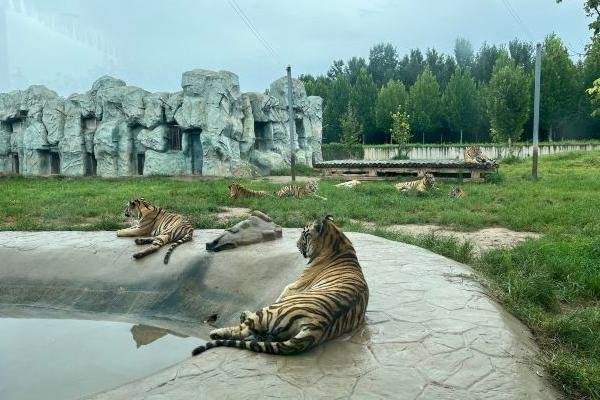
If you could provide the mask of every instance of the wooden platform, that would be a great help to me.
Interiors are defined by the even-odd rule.
[[[313,164],[314,168],[322,170],[325,176],[364,180],[379,180],[392,178],[401,175],[414,175],[421,176],[428,172],[434,174],[437,178],[466,176],[468,180],[477,181],[481,181],[485,179],[485,175],[497,171],[498,165],[494,163],[467,163],[463,161],[450,160],[333,160]]]

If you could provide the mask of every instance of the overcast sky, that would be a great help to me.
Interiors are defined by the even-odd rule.
[[[180,91],[181,72],[195,68],[231,70],[240,76],[241,91],[262,91],[274,80],[283,74],[285,64],[291,63],[294,75],[302,73],[325,73],[333,59],[346,59],[353,56],[368,57],[369,48],[377,42],[391,42],[402,55],[410,49],[434,47],[443,52],[452,52],[455,37],[461,36],[470,40],[476,50],[485,40],[489,43],[505,43],[516,37],[525,40],[539,41],[552,32],[558,33],[573,52],[582,52],[589,39],[588,22],[579,0],[567,0],[559,5],[553,0],[369,0],[235,0],[278,55],[279,59],[270,54],[255,37],[234,10],[230,1],[168,0],[0,0],[14,3],[25,2],[41,18],[61,16],[97,32],[116,50],[116,65],[111,66],[79,46],[72,46],[49,32],[35,28],[23,12],[7,11],[8,60],[12,77],[12,86],[45,83],[61,93],[88,90],[96,75],[111,72],[129,83],[149,90]],[[511,4],[517,15],[528,26],[528,33],[509,12],[506,3]]]

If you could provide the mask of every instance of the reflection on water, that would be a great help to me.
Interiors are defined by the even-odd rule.
[[[131,333],[136,344],[137,348],[151,343],[159,339],[168,334],[179,337],[183,338],[187,338],[189,336],[174,332],[170,330],[152,326],[140,324],[132,326]]]
[[[55,319],[32,319],[0,318],[0,399],[75,399],[93,393],[109,389],[150,374],[189,357],[191,349],[203,343],[201,339],[189,337],[164,329],[150,326],[104,321]]]

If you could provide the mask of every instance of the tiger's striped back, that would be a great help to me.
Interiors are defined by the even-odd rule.
[[[192,354],[196,355],[213,347],[226,346],[273,354],[296,354],[352,331],[364,323],[369,294],[368,286],[358,262],[355,250],[351,242],[334,224],[332,218],[328,216],[305,227],[297,243],[297,247],[303,256],[309,260],[309,264],[298,279],[286,287],[275,303],[254,313],[243,313],[240,325],[211,331],[211,341],[195,349]]]
[[[267,192],[249,189],[236,182],[234,182],[228,186],[230,198],[235,199],[244,198],[261,197],[268,196]]]
[[[467,195],[466,194],[466,193],[462,188],[458,187],[452,187],[448,195],[449,197],[458,198],[462,198]]]
[[[420,192],[424,192],[434,187],[435,183],[435,178],[431,173],[426,173],[423,177],[417,180],[399,183],[395,185],[396,189],[400,191],[407,191],[414,190]]]

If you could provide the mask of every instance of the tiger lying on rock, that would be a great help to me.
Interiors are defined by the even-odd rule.
[[[430,173],[425,173],[423,177],[417,180],[399,183],[395,185],[396,189],[400,191],[406,191],[415,190],[419,192],[424,192],[434,187],[435,183],[435,177]]]
[[[147,202],[143,197],[132,201],[129,201],[125,209],[125,216],[134,218],[138,221],[135,226],[117,231],[117,237],[127,237],[146,236],[135,239],[137,245],[151,244],[150,246],[141,251],[134,254],[133,258],[138,259],[155,252],[161,247],[169,243],[173,243],[167,251],[164,258],[164,264],[167,264],[171,254],[176,247],[184,243],[192,240],[193,232],[193,225],[182,216],[178,214],[168,212]]]
[[[286,287],[275,303],[253,313],[246,311],[241,314],[239,325],[213,330],[210,334],[211,341],[194,349],[192,355],[197,355],[209,349],[221,346],[234,347],[264,353],[288,355],[303,352],[324,342],[354,330],[364,322],[369,294],[368,287],[357,259],[356,253],[351,242],[335,225],[330,215],[321,220],[317,220],[305,227],[297,243],[300,252],[310,262],[297,280]]]

